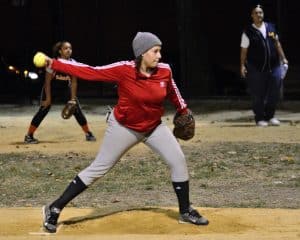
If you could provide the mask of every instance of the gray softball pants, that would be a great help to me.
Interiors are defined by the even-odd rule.
[[[78,175],[86,186],[90,185],[99,178],[106,174],[120,159],[124,153],[125,153],[132,147],[138,143],[143,142],[163,158],[170,168],[171,172],[171,178],[173,182],[183,182],[188,180],[188,172],[185,157],[179,144],[169,128],[163,123],[157,126],[155,130],[148,136],[139,132],[134,131],[123,126],[115,119],[113,111],[108,118],[108,127],[106,130],[102,144],[98,153],[95,159],[88,167],[81,171]]]

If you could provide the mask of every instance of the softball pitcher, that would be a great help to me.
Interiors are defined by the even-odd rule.
[[[48,68],[46,70],[45,81],[44,85],[42,89],[40,107],[38,111],[34,116],[31,122],[26,135],[25,134],[24,142],[27,144],[37,144],[38,140],[33,136],[35,132],[41,123],[48,113],[51,107],[51,103],[54,98],[58,97],[57,90],[64,90],[64,95],[65,101],[72,100],[76,102],[76,111],[74,112],[74,116],[76,120],[81,127],[84,132],[87,141],[95,141],[96,139],[92,133],[89,129],[86,119],[82,111],[77,96],[76,98],[77,88],[77,78],[69,75],[54,71]],[[55,44],[53,48],[53,57],[63,59],[70,61],[75,61],[71,58],[72,52],[72,45],[66,41],[62,41]]]
[[[105,175],[131,147],[141,142],[147,145],[164,159],[170,168],[173,186],[178,199],[180,215],[179,223],[190,223],[198,225],[208,225],[208,220],[200,215],[190,204],[189,195],[189,177],[185,157],[178,142],[166,124],[162,122],[161,118],[164,112],[163,102],[167,98],[174,104],[179,114],[188,114],[187,105],[181,95],[173,79],[171,70],[168,64],[159,63],[161,56],[161,40],[153,34],[148,32],[138,32],[132,43],[133,50],[136,57],[135,61],[129,61],[117,62],[106,66],[92,67],[81,63],[46,58],[47,64],[53,70],[66,73],[86,80],[112,82],[118,85],[118,102],[108,119],[108,126],[104,136],[102,145],[94,161],[77,175],[60,197],[50,204],[43,207],[44,220],[43,225],[47,232],[56,232],[58,218],[63,208],[73,199],[99,178]]]

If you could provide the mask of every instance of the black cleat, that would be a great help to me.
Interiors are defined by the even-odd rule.
[[[39,143],[38,139],[34,138],[33,135],[25,135],[24,142],[24,143],[29,144],[38,144]]]
[[[94,135],[93,136],[92,132],[88,132],[86,135],[86,141],[96,141],[96,139]]]
[[[60,209],[53,207],[50,209],[48,205],[44,205],[42,210],[43,212],[43,227],[46,231],[51,233],[55,233],[57,229],[57,221],[61,211]]]
[[[179,223],[189,223],[197,225],[208,225],[209,223],[209,221],[205,218],[199,214],[199,212],[195,209],[191,207],[189,207],[189,212],[185,213],[180,215],[179,219]]]

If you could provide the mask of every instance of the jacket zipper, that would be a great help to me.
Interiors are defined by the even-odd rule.
[[[261,70],[262,73],[264,69],[267,61],[267,55],[268,51],[267,53],[267,48],[264,37],[262,35],[257,29],[256,32],[258,34],[262,41],[264,46],[265,53],[264,58],[264,62],[263,66]]]
[[[269,56],[268,58],[268,62],[269,70],[271,73],[271,52],[268,39],[267,23],[265,23],[266,31],[266,41],[268,56]]]
[[[270,63],[271,59],[271,53],[268,41],[266,40],[267,49],[269,56],[268,61],[269,59],[268,63],[270,73],[271,71],[271,61]]]
[[[262,73],[266,65],[267,61],[267,56],[268,52],[264,37],[261,32],[257,29],[254,28],[254,29],[256,33],[262,41],[264,46],[265,51],[265,55],[264,64],[262,68],[261,67],[261,71]],[[267,27],[266,25],[266,29],[267,31]]]

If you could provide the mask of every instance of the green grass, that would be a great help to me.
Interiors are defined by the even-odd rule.
[[[300,208],[300,172],[299,144],[259,143],[232,143],[200,144],[198,148],[187,145],[183,147],[189,168],[191,196],[194,205],[217,207],[225,206],[240,207],[277,207]],[[46,155],[37,153],[9,154],[0,154],[0,206],[39,206],[57,197],[80,171],[90,164],[94,157],[78,153],[73,153],[62,155]],[[70,204],[77,206],[100,206],[115,204],[123,205],[134,204],[141,206],[158,205],[164,206],[177,205],[177,201],[172,188],[169,169],[160,157],[150,151],[133,156],[129,153],[106,175]],[[282,160],[284,156],[289,156],[293,161]]]

